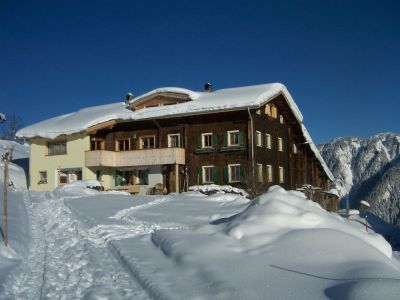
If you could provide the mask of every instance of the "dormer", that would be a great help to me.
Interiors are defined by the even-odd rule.
[[[178,88],[160,88],[149,92],[145,94],[132,99],[127,106],[132,110],[139,110],[144,108],[153,107],[172,105],[187,102],[192,100],[197,97],[197,93],[186,89]]]

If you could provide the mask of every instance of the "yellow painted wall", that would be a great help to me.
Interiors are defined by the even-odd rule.
[[[85,151],[90,150],[90,141],[89,136],[82,134],[76,134],[62,138],[58,138],[57,140],[67,140],[67,153],[59,155],[48,155],[47,143],[52,140],[40,138],[35,138],[30,141],[30,189],[37,191],[45,191],[47,190],[52,191],[57,185],[57,178],[56,173],[58,169],[71,168],[82,168],[82,179],[95,179],[96,175],[95,173],[93,174],[90,170],[85,167]],[[47,184],[38,184],[39,180],[39,171],[47,171]]]
[[[110,168],[104,167],[93,167],[91,168],[86,168],[86,177],[82,178],[84,179],[91,179],[96,180],[96,171],[100,169],[101,175],[101,183],[105,190],[109,189],[114,187],[114,175],[115,171]]]

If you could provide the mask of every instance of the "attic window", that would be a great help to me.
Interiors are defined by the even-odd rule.
[[[265,114],[271,117],[276,119],[278,115],[277,107],[273,104],[266,104],[265,110]]]

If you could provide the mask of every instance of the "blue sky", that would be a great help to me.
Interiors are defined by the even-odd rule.
[[[73,1],[24,1],[0,0],[0,112],[19,114],[26,125],[85,107],[123,100],[125,94],[129,91],[137,95],[162,86],[178,86],[200,91],[206,81],[212,82],[215,89],[282,81],[286,85],[303,113],[306,125],[315,141],[319,144],[340,136],[365,136],[390,131],[399,133],[400,91],[400,34],[399,1],[180,1]]]

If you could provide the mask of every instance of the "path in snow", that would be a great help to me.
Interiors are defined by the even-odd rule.
[[[89,299],[105,297],[111,299],[148,299],[149,297],[146,291],[142,289],[128,270],[124,268],[120,261],[109,251],[108,247],[101,247],[85,238],[89,235],[85,229],[85,224],[74,217],[62,199],[46,199],[45,193],[33,193],[25,192],[24,197],[30,218],[31,233],[32,237],[29,254],[9,276],[4,288],[4,292],[0,299],[61,299],[82,298]]]

